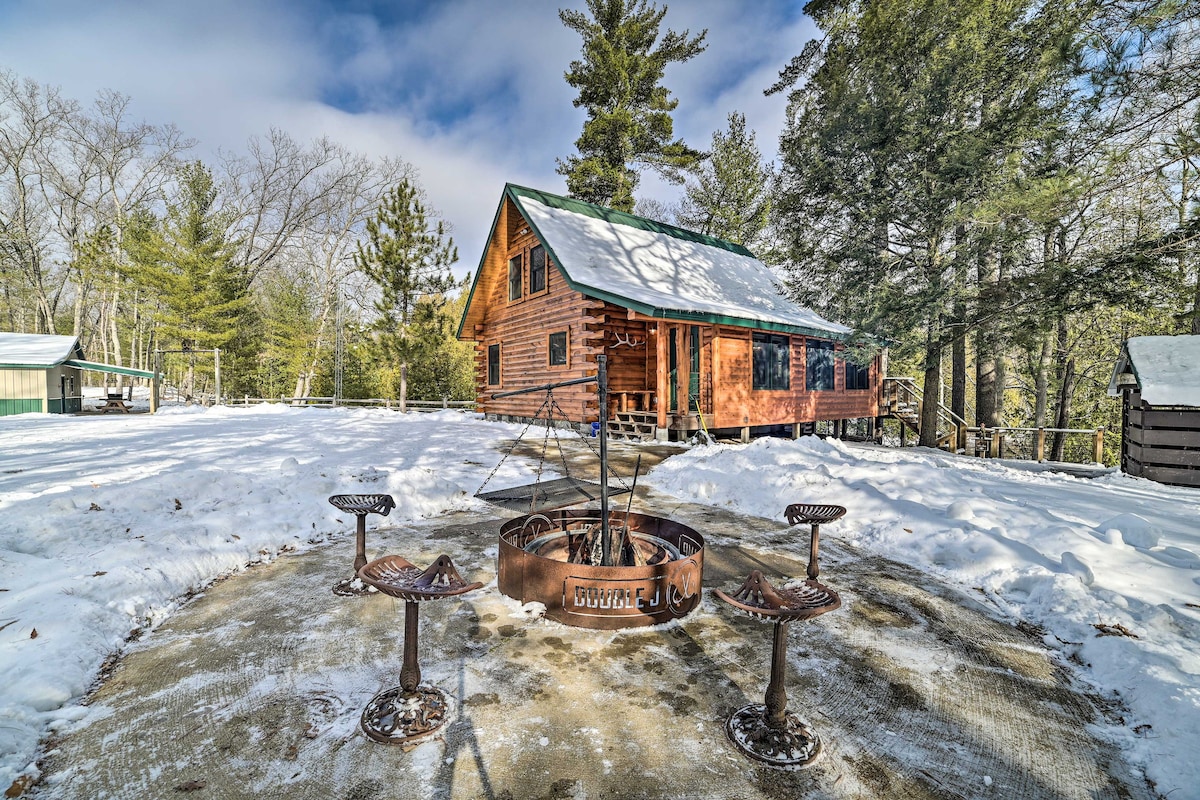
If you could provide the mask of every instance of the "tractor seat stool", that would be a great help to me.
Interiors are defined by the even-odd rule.
[[[418,657],[418,603],[455,597],[482,587],[482,582],[468,582],[460,576],[449,556],[443,554],[425,571],[398,555],[389,555],[371,562],[358,571],[359,578],[385,594],[405,601],[405,625],[400,685],[380,692],[366,706],[360,720],[361,729],[374,741],[410,748],[438,735],[455,718],[453,700],[437,687],[422,683]]]
[[[735,747],[745,755],[772,767],[790,770],[803,769],[816,761],[822,750],[821,738],[798,716],[787,710],[786,681],[786,645],[788,622],[805,621],[841,607],[838,593],[815,580],[819,574],[818,555],[819,524],[839,519],[847,510],[841,506],[794,504],[787,507],[785,514],[790,524],[810,523],[811,527],[810,554],[806,581],[777,589],[756,569],[732,595],[716,589],[716,595],[731,606],[760,620],[774,625],[770,676],[763,703],[749,704],[732,712],[726,723],[726,734]]]
[[[332,590],[335,595],[344,596],[359,596],[372,593],[374,589],[363,582],[356,573],[367,564],[365,549],[366,526],[365,519],[367,515],[373,513],[387,516],[396,505],[392,496],[387,494],[339,494],[328,497],[328,501],[340,511],[356,514],[356,553],[353,565],[354,574],[334,584]]]

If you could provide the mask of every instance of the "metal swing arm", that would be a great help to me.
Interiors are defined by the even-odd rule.
[[[496,393],[490,395],[490,399],[498,399],[530,393],[551,391],[558,388],[575,385],[598,382],[600,376],[590,376],[561,382]]]

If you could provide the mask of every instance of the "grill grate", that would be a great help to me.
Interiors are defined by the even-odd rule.
[[[600,484],[568,477],[532,484],[528,484],[477,494],[476,497],[509,510],[535,513],[562,508],[584,502],[594,502],[602,496]],[[607,492],[610,497],[630,491],[629,489],[610,485]]]

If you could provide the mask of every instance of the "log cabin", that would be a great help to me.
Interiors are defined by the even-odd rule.
[[[1110,380],[1109,395],[1122,397],[1122,434],[1120,468],[1125,473],[1172,485],[1200,487],[1200,335],[1133,337],[1124,342]]]
[[[457,335],[475,343],[478,408],[489,418],[516,421],[536,417],[545,398],[540,392],[495,399],[497,393],[595,375],[597,355],[608,355],[609,433],[631,439],[687,439],[698,431],[747,438],[764,433],[811,433],[813,422],[876,418],[879,410],[881,355],[862,366],[844,357],[850,330],[786,299],[770,269],[741,246],[656,221],[509,183],[503,191]],[[569,423],[583,430],[600,418],[595,384],[584,384],[557,389],[554,398]]]

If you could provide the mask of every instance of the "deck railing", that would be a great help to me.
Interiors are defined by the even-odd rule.
[[[940,403],[937,407],[937,446],[955,452],[984,457],[1021,459],[1039,461],[1052,460],[1073,463],[1103,463],[1104,429],[969,426],[965,420]],[[889,377],[884,379],[882,396],[885,412],[901,421],[900,446],[906,444],[905,425],[919,431],[921,420],[921,408],[924,398],[914,379],[906,377]]]

